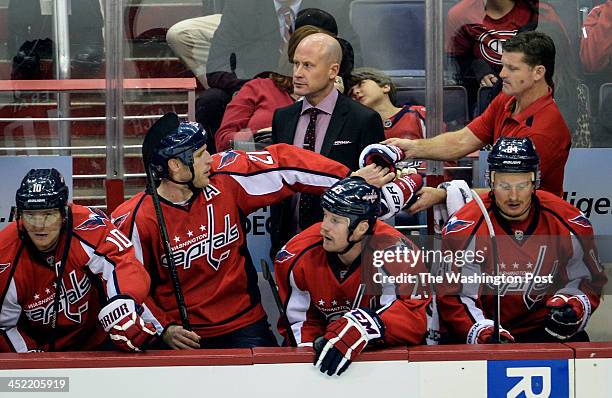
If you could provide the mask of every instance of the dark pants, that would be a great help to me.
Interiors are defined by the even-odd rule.
[[[277,347],[278,345],[275,337],[272,332],[266,317],[250,325],[226,334],[214,337],[201,339],[201,348],[217,349],[220,348],[243,348],[266,347]]]
[[[206,349],[246,348],[263,347],[278,347],[278,343],[271,329],[266,316],[258,321],[252,324],[240,329],[218,336],[200,339],[201,348]],[[153,350],[166,350],[171,349],[160,337],[147,348]]]

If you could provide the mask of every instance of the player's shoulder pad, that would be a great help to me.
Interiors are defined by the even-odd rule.
[[[373,234],[369,241],[368,245],[370,250],[386,250],[392,248],[394,249],[400,247],[407,247],[411,249],[415,249],[416,245],[402,233],[393,227],[379,220],[378,219],[374,227]]]
[[[151,217],[156,221],[152,197],[144,192],[140,192],[118,206],[111,214],[111,220],[114,225],[123,230],[124,225],[131,223],[135,217]]]
[[[593,233],[593,227],[589,219],[576,207],[550,192],[537,190],[536,193],[542,207],[552,213],[575,231],[579,233]]]
[[[18,248],[22,242],[19,238],[16,222],[10,222],[5,228],[0,231],[0,275],[10,273],[10,269]]]
[[[85,239],[90,239],[97,241],[101,233],[105,234],[108,227],[113,225],[110,220],[110,219],[102,210],[95,208],[72,204],[71,206],[73,221],[73,233]]]
[[[286,245],[281,248],[275,257],[275,264],[278,266],[290,266],[298,258],[302,256],[304,251],[308,250],[321,245],[322,239],[320,232],[320,223],[317,223],[296,235],[288,241]],[[320,249],[323,250],[321,246]]]
[[[466,204],[451,217],[444,226],[442,230],[442,236],[455,235],[471,235],[479,223],[479,221],[483,216],[475,200],[472,200]],[[489,208],[490,204],[490,198],[480,195],[486,208]]]

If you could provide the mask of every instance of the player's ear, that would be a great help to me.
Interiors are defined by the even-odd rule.
[[[353,237],[355,241],[357,241],[361,239],[367,232],[369,228],[369,224],[368,221],[364,220],[360,222],[359,223],[353,233]]]
[[[178,159],[173,158],[168,160],[168,169],[171,173],[175,173],[179,171],[182,165],[182,162]]]

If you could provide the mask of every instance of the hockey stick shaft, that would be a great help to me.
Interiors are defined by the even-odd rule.
[[[499,260],[497,243],[493,225],[487,210],[479,195],[473,190],[471,190],[473,197],[482,213],[488,230],[491,241],[493,262],[494,262],[493,267],[495,281],[499,274]],[[500,328],[500,310],[501,305],[500,288],[499,284],[495,284],[495,298],[496,302],[494,308],[493,318],[494,328],[493,339],[492,343],[501,343]]]
[[[268,282],[280,316],[282,320],[286,321],[286,328],[289,341],[292,346],[297,346],[297,343],[292,331],[291,326],[287,317],[278,289],[278,287],[275,281],[268,264],[265,259],[261,259],[261,263],[262,273],[264,277]]]
[[[358,288],[357,292],[352,304],[351,309],[352,310],[353,310],[359,307],[359,304],[361,301],[365,292],[365,287],[366,287],[364,283],[361,283]]]
[[[147,174],[149,193],[151,194],[155,210],[164,251],[167,260],[167,264],[173,288],[181,322],[184,329],[191,330],[191,328],[180,282],[177,269],[170,246],[168,233],[159,198],[151,170],[149,170]]]

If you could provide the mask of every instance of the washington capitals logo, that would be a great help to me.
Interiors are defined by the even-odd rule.
[[[75,228],[75,229],[82,230],[93,230],[101,227],[105,227],[105,223],[104,220],[108,219],[104,213],[95,209],[89,208],[93,212],[88,216],[90,217]]]
[[[579,215],[567,221],[578,225],[585,228],[592,228],[592,226],[590,222],[587,217],[586,217],[582,214]]]
[[[288,251],[287,251],[284,246],[277,254],[275,260],[277,262],[282,263],[294,257],[296,255]]]
[[[222,157],[218,167],[217,166],[217,170],[219,170],[225,167],[230,165],[235,162],[239,155],[238,153],[232,150],[230,150],[222,153]]]
[[[129,216],[130,212],[129,211],[128,213],[121,215],[116,218],[112,219],[111,221],[117,228],[121,228],[123,224]]]
[[[442,233],[444,235],[461,231],[469,227],[474,224],[474,221],[468,221],[459,219],[455,217],[452,217],[443,228]]]

